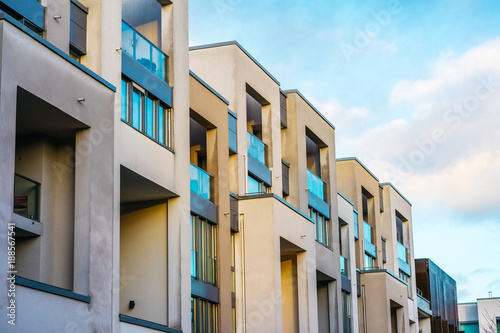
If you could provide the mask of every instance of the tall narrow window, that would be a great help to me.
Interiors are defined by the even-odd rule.
[[[121,84],[121,119],[124,121],[128,121],[128,86],[127,81],[126,81],[122,79]]]
[[[216,333],[218,328],[217,315],[217,304],[192,296],[191,301],[191,315],[192,333]]]
[[[150,137],[154,137],[154,103],[152,99],[148,97],[146,97],[145,110],[145,131],[146,135]]]
[[[191,229],[192,236],[191,245],[191,276],[202,281],[215,285],[216,284],[217,266],[216,255],[217,233],[216,226],[207,221],[196,216],[192,216]]]
[[[142,94],[138,89],[134,88],[132,92],[132,122],[132,126],[136,129],[140,131],[142,130],[141,118],[142,112]]]

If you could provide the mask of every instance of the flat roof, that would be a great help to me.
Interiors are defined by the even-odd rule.
[[[291,93],[295,93],[299,95],[318,115],[330,126],[335,130],[335,126],[315,107],[308,99],[304,97],[304,96],[299,90],[295,89],[290,89],[288,90],[283,90],[282,92],[286,94]]]
[[[191,51],[203,49],[219,47],[233,45],[237,46],[242,51],[258,66],[276,83],[280,86],[280,82],[263,66],[247,51],[236,41],[234,39],[233,41],[229,41],[216,43],[207,44],[194,46],[189,47],[190,52]]]

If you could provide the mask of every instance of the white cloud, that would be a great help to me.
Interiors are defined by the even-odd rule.
[[[391,95],[391,102],[395,107],[403,105],[412,112],[406,118],[394,119],[376,127],[355,138],[351,138],[347,145],[384,181],[391,180],[416,203],[439,202],[449,209],[468,214],[476,213],[492,213],[500,201],[500,187],[491,184],[500,184],[500,131],[499,126],[500,80],[500,37],[468,50],[461,56],[448,51],[429,67],[431,71],[428,79],[402,82],[397,83]],[[365,110],[367,119],[374,116]],[[337,116],[334,112],[331,119],[335,122]],[[346,108],[336,107],[339,111]]]

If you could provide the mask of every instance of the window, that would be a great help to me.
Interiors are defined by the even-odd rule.
[[[133,82],[122,78],[121,85],[121,119],[145,135],[169,149],[173,149],[173,142],[172,137],[173,131],[172,122],[172,110],[155,97]]]
[[[460,324],[460,331],[462,331],[465,333],[479,333],[479,325],[476,321],[476,323],[466,323]],[[498,327],[498,324],[497,325]]]
[[[375,258],[370,255],[366,253],[365,254],[365,262],[364,269],[367,270],[371,270],[376,268],[375,265]]]
[[[331,247],[331,221],[327,218],[315,210],[311,207],[309,207],[309,215],[315,223],[316,227],[316,240],[320,243],[328,247]]]
[[[72,57],[79,61],[79,57],[86,54],[86,49],[87,43],[86,39],[87,21],[88,8],[87,8],[75,0],[71,0],[70,11],[70,53]]]
[[[413,297],[412,296],[411,289],[411,276],[407,274],[401,270],[399,270],[399,275],[400,279],[407,283],[407,293],[409,298]]]
[[[217,241],[216,226],[207,221],[196,216],[192,215],[191,220],[191,276],[202,281],[215,285],[216,283],[216,247]]]
[[[191,297],[191,327],[192,325],[191,333],[213,333],[217,332],[217,304],[204,300],[202,300],[196,297]]]
[[[248,189],[247,194],[259,194],[270,193],[270,187],[261,182],[249,175],[248,178]]]
[[[343,325],[343,333],[351,333],[351,297],[350,293],[346,292],[347,291],[342,290],[342,305]]]

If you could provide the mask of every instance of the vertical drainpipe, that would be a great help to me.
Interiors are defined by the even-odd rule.
[[[366,313],[366,300],[365,291],[365,287],[366,286],[362,285],[362,299],[363,317],[363,329],[364,333],[367,333]]]
[[[241,240],[242,262],[242,308],[243,306],[242,313],[242,319],[243,323],[242,327],[243,329],[243,333],[246,333],[246,292],[245,269],[245,241],[244,218],[244,214],[240,214],[240,228]]]

